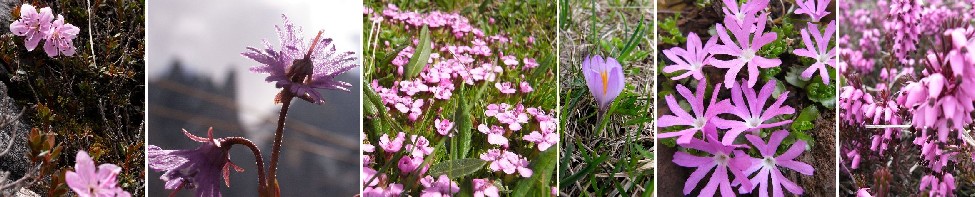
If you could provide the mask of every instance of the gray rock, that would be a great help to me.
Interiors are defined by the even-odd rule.
[[[13,145],[7,154],[0,156],[0,171],[6,171],[11,173],[8,179],[15,180],[24,176],[30,165],[29,159],[25,156],[29,151],[26,144],[27,139],[27,135],[31,126],[26,123],[26,116],[22,116],[20,119],[13,122],[9,125],[0,125],[0,151],[6,147],[11,137],[16,137],[13,141]],[[17,106],[11,98],[7,94],[7,88],[5,84],[0,83],[0,116],[14,116],[22,111],[23,107]]]

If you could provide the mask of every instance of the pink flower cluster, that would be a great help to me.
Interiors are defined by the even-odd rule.
[[[851,83],[841,89],[839,100],[841,116],[846,120],[842,124],[855,128],[865,128],[867,124],[884,127],[870,134],[872,142],[848,142],[844,148],[852,170],[861,167],[860,147],[868,145],[870,150],[882,156],[895,139],[904,138],[900,134],[907,131],[914,147],[894,149],[916,151],[920,156],[918,165],[924,168],[924,175],[919,182],[919,192],[934,196],[953,196],[956,186],[953,171],[946,167],[958,161],[960,153],[970,145],[964,141],[973,122],[972,113],[975,109],[975,51],[975,29],[971,25],[973,8],[965,2],[939,1],[894,0],[878,2],[875,7],[846,4],[839,5],[841,13],[856,27],[852,31],[842,32],[843,36],[839,43],[841,56],[849,60],[839,70]],[[912,129],[900,129],[892,127],[909,123]],[[882,52],[889,48],[894,49],[891,55]],[[865,76],[880,76],[876,80]],[[869,190],[860,191],[869,195]],[[893,59],[897,62],[890,62],[886,59]],[[885,161],[888,157],[879,157]]]
[[[456,130],[462,121],[444,115],[439,108],[458,102],[455,91],[464,88],[484,88],[485,93],[503,98],[526,96],[535,91],[529,79],[518,71],[528,71],[539,67],[539,63],[528,55],[505,53],[509,44],[516,42],[504,34],[487,35],[480,29],[473,26],[467,18],[459,14],[434,11],[425,13],[402,11],[395,5],[390,4],[379,14],[370,9],[364,10],[364,15],[371,15],[372,22],[405,26],[407,30],[417,30],[425,26],[429,27],[434,36],[441,32],[449,32],[448,40],[435,39],[430,56],[416,78],[407,78],[403,72],[419,44],[419,39],[413,39],[412,45],[397,51],[391,62],[390,71],[385,67],[377,68],[374,72],[396,77],[391,84],[384,84],[390,80],[373,80],[370,85],[376,92],[387,111],[394,112],[393,118],[401,118],[413,125],[429,125],[434,136],[411,135],[403,132],[383,134],[374,142],[377,146],[370,145],[368,139],[363,139],[363,172],[364,196],[380,196],[417,195],[413,192],[405,191],[401,182],[408,178],[421,184],[420,196],[452,196],[460,192],[461,184],[467,181],[451,180],[448,176],[427,174],[430,165],[436,165],[442,158],[431,158],[434,149],[427,137],[435,141],[456,136]],[[558,144],[557,118],[553,113],[542,108],[508,103],[489,103],[481,109],[475,101],[471,110],[484,110],[485,120],[475,120],[473,127],[485,137],[476,136],[472,139],[486,139],[486,142],[472,142],[474,147],[487,147],[480,150],[471,150],[476,157],[486,162],[485,171],[511,176],[530,177],[533,173],[530,159],[523,151],[545,151]],[[501,191],[494,183],[511,180],[485,177],[469,178],[475,196],[498,196]],[[382,172],[373,167],[394,161],[397,168]],[[526,41],[530,46],[535,40],[530,36]],[[432,160],[433,164],[422,165],[425,160]],[[388,41],[385,49],[394,50]]]
[[[806,142],[799,140],[791,144],[783,154],[776,154],[784,139],[790,135],[787,130],[779,130],[763,138],[762,130],[779,128],[789,125],[793,121],[782,117],[795,113],[795,109],[785,104],[789,91],[775,93],[777,80],[769,80],[759,89],[752,89],[758,82],[759,69],[777,67],[782,63],[779,59],[762,57],[757,52],[765,45],[777,39],[776,32],[765,32],[769,13],[762,11],[768,6],[769,0],[751,0],[739,5],[734,0],[724,0],[724,22],[716,24],[717,38],[711,37],[705,44],[697,34],[689,33],[686,48],[676,47],[663,51],[666,57],[677,64],[664,67],[664,72],[687,71],[672,80],[679,80],[692,75],[697,82],[697,88],[693,91],[678,82],[676,90],[690,106],[690,112],[680,106],[680,102],[672,95],[665,96],[666,104],[672,114],[659,117],[658,127],[679,129],[674,132],[662,132],[656,137],[661,138],[677,137],[677,145],[683,148],[674,155],[673,162],[678,165],[695,169],[684,186],[684,195],[690,195],[705,177],[710,177],[704,187],[699,190],[699,196],[711,196],[719,193],[724,196],[750,193],[757,189],[760,196],[784,196],[784,190],[800,196],[804,191],[800,186],[789,180],[782,170],[789,169],[810,177],[815,170],[809,165],[795,159],[806,150]],[[806,48],[796,49],[793,53],[798,56],[812,58],[816,60],[801,76],[808,79],[817,71],[825,84],[830,82],[830,78],[827,74],[827,66],[836,67],[836,51],[828,48],[836,24],[830,21],[822,34],[816,24],[810,23],[801,31]],[[830,0],[809,0],[801,3],[797,14],[809,14],[814,21],[818,21],[828,14],[825,10]],[[701,68],[707,65],[728,69],[723,82],[715,84],[709,101],[705,92],[709,86]],[[719,98],[719,94],[726,88],[730,90],[732,98]],[[749,73],[742,79],[737,78],[739,71],[747,67]],[[759,152],[754,157],[747,152]],[[742,144],[742,133],[747,142]],[[734,59],[722,59],[730,55]]]
[[[25,37],[25,46],[28,51],[32,51],[39,44],[41,40],[45,40],[44,49],[49,58],[61,55],[68,56],[73,56],[76,51],[72,41],[80,31],[78,27],[65,22],[63,16],[58,14],[55,20],[51,7],[46,7],[37,9],[33,6],[28,4],[23,4],[20,8],[20,19],[16,20],[10,24],[9,29],[14,35]]]

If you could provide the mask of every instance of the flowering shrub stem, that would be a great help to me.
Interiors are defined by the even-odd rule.
[[[287,92],[282,99],[282,107],[279,114],[278,124],[276,129],[274,143],[272,148],[271,159],[268,170],[268,178],[276,183],[276,175],[277,163],[280,152],[281,144],[283,140],[283,131],[287,114],[294,96],[291,92]]]
[[[235,145],[242,145],[248,147],[253,153],[255,157],[255,161],[257,166],[259,183],[258,192],[260,194],[267,194],[263,191],[265,191],[267,184],[267,178],[265,174],[264,167],[263,157],[261,153],[259,148],[251,141],[245,138],[241,137],[227,137],[222,139],[224,144],[225,143],[230,146]]]

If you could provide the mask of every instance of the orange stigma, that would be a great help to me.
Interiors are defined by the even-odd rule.
[[[602,80],[602,84],[603,90],[602,88],[603,94],[604,95],[606,95],[608,87],[608,75],[606,71],[604,70],[600,72],[600,75]]]

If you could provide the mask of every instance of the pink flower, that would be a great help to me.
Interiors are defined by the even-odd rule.
[[[806,145],[805,141],[798,140],[785,152],[777,157],[775,155],[779,145],[790,133],[785,130],[780,130],[771,134],[771,136],[767,144],[759,137],[754,135],[746,135],[746,137],[755,147],[761,154],[763,158],[752,158],[751,166],[743,172],[747,174],[759,172],[750,180],[751,184],[759,186],[759,196],[768,196],[769,181],[773,191],[773,196],[785,196],[782,192],[782,186],[791,193],[798,195],[803,194],[803,189],[783,175],[779,167],[787,168],[808,176],[812,175],[814,171],[813,167],[808,164],[795,160],[801,153],[805,151]]]
[[[862,188],[856,191],[856,197],[873,197],[869,192],[870,188]]]
[[[51,8],[47,7],[40,9],[40,12],[34,7],[28,4],[23,4],[20,9],[20,16],[21,18],[11,23],[9,28],[12,33],[17,36],[25,36],[25,46],[28,51],[32,51],[39,44],[42,39],[46,38],[49,31],[52,25],[52,21],[54,18]]]
[[[544,151],[548,149],[548,148],[557,144],[559,140],[558,134],[550,131],[545,131],[541,132],[537,131],[533,131],[533,132],[527,135],[523,136],[523,140],[531,142],[536,143],[537,147],[539,151]]]
[[[835,21],[831,21],[827,26],[826,30],[820,35],[817,25],[813,23],[808,23],[808,28],[800,30],[806,49],[796,49],[792,52],[799,56],[813,58],[817,61],[814,63],[800,74],[804,78],[810,78],[814,72],[819,71],[822,81],[826,84],[830,84],[830,76],[828,75],[826,66],[835,67],[836,61],[836,54],[835,49],[827,49],[829,43],[835,32]],[[815,42],[814,42],[808,37],[811,31]]]
[[[410,121],[414,121],[418,118],[421,113],[422,115],[422,109],[419,107],[422,107],[424,103],[424,99],[418,99],[414,100],[407,97],[400,100],[394,105],[396,109],[402,113],[407,114]]]
[[[365,197],[387,197],[400,196],[403,191],[403,184],[391,183],[385,188],[379,187],[367,187],[363,189],[362,196]]]
[[[402,148],[403,144],[405,141],[405,133],[401,132],[399,132],[395,138],[391,140],[390,139],[388,134],[383,134],[380,138],[379,142],[379,146],[382,147],[385,152],[389,153],[393,153],[397,152]]]
[[[672,61],[676,64],[664,67],[663,71],[667,73],[671,73],[679,71],[687,71],[682,74],[671,78],[673,80],[679,80],[692,75],[696,79],[701,80],[704,76],[702,72],[702,68],[707,65],[711,59],[711,54],[708,52],[716,45],[717,41],[715,37],[712,37],[702,46],[701,40],[696,33],[690,32],[687,38],[687,48],[674,47],[662,52]]]
[[[505,132],[504,128],[497,126],[490,126],[483,124],[478,125],[478,131],[488,135],[488,142],[491,144],[498,145],[506,147],[508,144],[508,139],[504,136]]]
[[[828,5],[831,0],[811,0],[805,1],[801,0],[797,0],[796,3],[799,7],[799,9],[796,9],[794,13],[797,14],[805,14],[809,15],[813,22],[819,22],[821,18],[827,16],[830,12],[826,11]]]
[[[423,197],[448,197],[452,196],[460,191],[459,185],[455,182],[451,181],[446,175],[440,175],[439,178],[435,179],[431,176],[427,176],[420,180],[421,184],[425,187],[420,196]]]
[[[609,106],[622,91],[624,87],[624,77],[621,65],[614,58],[608,57],[604,59],[600,56],[596,55],[585,58],[582,63],[582,72],[586,81],[590,92],[593,96],[599,106],[600,111],[604,111],[608,110]]]
[[[116,178],[122,169],[114,164],[105,163],[100,165],[96,168],[95,164],[91,157],[84,151],[79,151],[76,156],[76,162],[74,167],[74,171],[69,170],[65,175],[65,181],[72,190],[81,197],[115,197],[130,196],[130,194],[118,187]]]
[[[80,29],[74,25],[65,23],[62,15],[59,14],[49,30],[46,34],[44,49],[49,57],[54,57],[62,54],[66,56],[74,56],[76,48],[73,45],[72,41],[80,31]]]
[[[717,140],[717,130],[713,124],[707,124],[703,130],[705,140],[692,139],[688,144],[680,146],[708,153],[710,156],[703,157],[697,156],[681,151],[675,153],[673,161],[677,165],[696,168],[685,183],[683,192],[686,195],[690,194],[698,183],[710,172],[714,169],[705,187],[701,189],[699,196],[713,196],[719,188],[722,196],[736,196],[731,186],[741,184],[745,188],[752,188],[751,183],[747,181],[746,175],[741,172],[748,164],[748,159],[747,154],[740,150],[735,150],[736,146],[728,145],[724,144]],[[735,176],[733,183],[727,175],[730,173]]]
[[[768,100],[772,95],[775,88],[776,80],[771,80],[763,86],[758,95],[754,90],[743,85],[734,85],[731,90],[732,94],[733,108],[729,112],[742,120],[732,120],[716,119],[715,123],[719,128],[730,129],[725,134],[721,141],[725,144],[731,144],[737,137],[741,133],[745,131],[752,131],[760,129],[771,128],[784,125],[792,122],[792,120],[785,120],[773,123],[764,123],[779,115],[792,114],[796,111],[791,106],[783,106],[783,104],[788,97],[788,91],[781,93],[773,104],[767,108],[763,108]],[[741,95],[744,94],[744,99]]]
[[[716,67],[729,69],[725,75],[725,86],[730,89],[737,77],[736,77],[743,67],[748,66],[748,78],[747,87],[753,87],[757,81],[759,74],[759,68],[767,68],[778,67],[782,62],[778,59],[769,59],[756,54],[763,46],[775,40],[778,35],[774,32],[764,33],[765,24],[767,19],[767,13],[762,13],[757,19],[754,17],[745,17],[745,24],[753,24],[754,20],[758,20],[754,36],[750,25],[741,26],[734,23],[733,19],[725,17],[724,25],[717,24],[717,32],[723,44],[712,48],[712,54],[732,55],[737,59],[729,60],[712,59],[711,64]],[[725,27],[733,33],[738,42],[734,42],[726,31]]]
[[[769,0],[750,0],[739,6],[735,0],[723,0],[725,7],[722,9],[725,15],[725,19],[732,19],[739,25],[743,25],[749,23],[744,20],[749,17],[754,17],[755,14],[767,7]],[[730,25],[727,22],[726,25]]]
[[[687,113],[678,103],[672,94],[665,97],[669,110],[675,115],[665,115],[660,117],[658,121],[658,127],[685,126],[690,126],[690,128],[675,132],[658,133],[658,138],[665,138],[678,137],[677,144],[687,144],[697,132],[702,130],[706,124],[714,121],[711,119],[719,119],[716,115],[727,113],[732,107],[727,99],[719,101],[717,97],[720,89],[720,83],[715,86],[708,108],[704,106],[705,92],[707,83],[706,80],[700,80],[696,89],[696,94],[692,94],[690,90],[680,84],[677,85],[677,90],[681,95],[690,105],[694,115]]]
[[[522,81],[520,84],[520,91],[523,93],[528,93],[533,91],[534,90],[528,82],[529,81]]]
[[[474,197],[499,197],[499,189],[495,186],[491,180],[487,179],[472,179],[472,185],[474,192]]]
[[[505,65],[511,66],[518,65],[519,62],[518,61],[516,57],[512,55],[508,55],[510,56],[501,56],[501,59]]]
[[[397,164],[397,166],[402,174],[406,175],[414,171],[423,161],[423,157],[416,157],[409,155],[403,155]]]
[[[524,66],[523,69],[531,69],[535,68],[540,65],[536,62],[536,60],[532,58],[526,58],[528,57],[524,58],[523,59]]]
[[[495,87],[503,94],[512,94],[516,93],[517,90],[514,88],[510,82],[497,82],[499,83],[495,83]]]
[[[433,153],[434,148],[430,147],[430,142],[425,137],[417,135],[411,135],[412,144],[408,144],[405,146],[407,151],[411,151],[411,155],[415,157],[422,157]]]
[[[399,90],[407,95],[412,96],[418,93],[423,92],[429,91],[429,87],[423,83],[423,82],[418,79],[414,79],[413,81],[401,81],[399,82],[400,86]]]
[[[533,174],[532,170],[528,168],[529,163],[526,159],[521,156],[509,151],[505,150],[491,149],[479,156],[481,159],[490,162],[489,167],[490,170],[496,172],[500,171],[506,174],[513,174],[517,172],[520,175],[525,178],[529,177]]]
[[[445,136],[453,137],[453,133],[450,132],[455,124],[450,121],[451,120],[436,118],[434,124],[436,129],[440,135]]]

